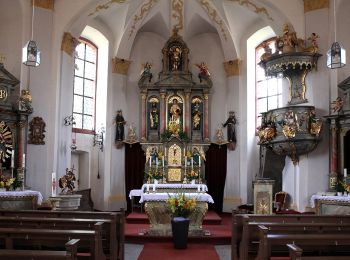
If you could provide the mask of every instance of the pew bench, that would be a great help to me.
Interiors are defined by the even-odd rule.
[[[110,219],[116,223],[116,227],[115,231],[111,230],[116,236],[117,246],[114,250],[116,250],[115,255],[111,255],[111,259],[116,260],[124,260],[125,234],[125,213],[124,209],[119,209],[121,210],[116,212],[82,211],[62,211],[40,210],[0,210],[0,216],[28,217],[45,218],[63,218],[86,219]]]
[[[91,259],[98,260],[105,260],[106,258],[103,252],[102,243],[102,222],[99,222],[94,225],[95,230],[65,230],[43,229],[33,229],[11,228],[0,228],[0,247],[7,249],[19,249],[26,248],[30,249],[40,247],[39,249],[44,248],[57,248],[57,245],[62,244],[72,239],[80,239],[78,250],[82,247],[87,247],[91,255]]]
[[[264,223],[270,222],[283,223],[327,223],[350,223],[350,215],[324,215],[320,216],[314,215],[306,215],[300,214],[294,215],[290,214],[284,215],[269,215],[247,214],[236,214],[233,211],[232,216],[232,226],[231,255],[231,259],[237,260],[240,259],[248,259],[246,258],[247,253],[246,249],[243,249],[244,256],[245,257],[239,257],[243,253],[239,249],[246,246],[241,243],[242,241],[246,241],[247,233],[249,237],[249,228],[247,227],[249,222]],[[254,233],[258,233],[257,227]],[[243,240],[243,232],[245,237]]]
[[[102,243],[105,250],[110,259],[115,260],[117,259],[116,249],[118,248],[115,231],[116,229],[116,222],[115,218],[107,219],[88,219],[66,218],[48,218],[26,217],[14,217],[0,216],[0,227],[7,227],[32,228],[55,229],[65,229],[72,230],[76,229],[81,230],[94,230],[94,224],[98,222],[103,222],[102,229]]]
[[[287,244],[286,246],[288,247],[289,251],[289,259],[292,260],[348,260],[349,258],[349,256],[338,256],[334,255],[330,256],[304,256],[302,255],[303,251],[298,245],[292,244]]]
[[[330,246],[339,248],[339,249],[343,250],[350,245],[350,233],[329,233],[323,234],[323,233],[293,234],[279,234],[274,233],[264,226],[259,226],[260,234],[261,234],[258,252],[256,259],[259,260],[266,260],[270,259],[271,255],[271,251],[277,246],[278,247],[284,246],[287,244],[296,244],[302,247],[312,248],[312,250],[321,250],[328,249]]]
[[[0,259],[13,260],[24,260],[28,259],[35,260],[48,260],[46,259],[55,260],[77,260],[77,250],[79,239],[72,239],[66,243],[65,242],[65,247],[66,251],[39,250],[27,250],[5,249],[0,249]]]

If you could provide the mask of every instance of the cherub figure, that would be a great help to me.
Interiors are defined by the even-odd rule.
[[[200,80],[200,82],[202,82],[202,78],[205,77],[210,77],[210,73],[207,66],[205,62],[201,62],[200,64],[195,64],[199,69],[200,71],[198,75],[198,76]]]
[[[338,113],[342,111],[343,107],[343,104],[344,102],[341,97],[337,97],[337,99],[331,103],[332,107],[333,113],[338,112]]]

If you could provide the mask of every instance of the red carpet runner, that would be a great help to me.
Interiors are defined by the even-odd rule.
[[[174,249],[173,244],[171,243],[146,243],[138,259],[139,260],[153,260],[157,259],[166,260],[220,260],[218,255],[213,245],[199,244],[190,244],[189,242],[187,249]]]

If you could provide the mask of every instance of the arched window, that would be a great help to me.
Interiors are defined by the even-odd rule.
[[[83,38],[79,38],[80,43],[76,48],[75,62],[74,81],[73,115],[76,123],[74,127],[73,131],[83,133],[93,133],[95,129],[95,106],[96,86],[97,62],[98,50],[97,46],[88,40]]]
[[[259,127],[261,124],[261,113],[272,109],[282,107],[282,78],[266,78],[265,75],[264,69],[258,65],[260,58],[265,51],[263,47],[265,43],[272,49],[272,53],[276,52],[275,51],[275,37],[261,43],[261,44],[256,47],[255,55],[256,57],[256,127]]]

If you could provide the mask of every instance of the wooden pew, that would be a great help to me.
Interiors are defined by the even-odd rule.
[[[116,252],[112,251],[111,259],[116,260],[114,259],[124,260],[125,234],[125,212],[123,208],[119,211],[115,212],[101,212],[95,211],[91,212],[87,211],[62,211],[40,210],[15,210],[10,211],[4,210],[0,210],[0,216],[9,216],[26,217],[49,218],[71,218],[80,219],[84,218],[93,219],[114,219],[116,224],[116,229],[111,231],[115,235],[117,243]]]
[[[293,234],[277,234],[270,231],[266,226],[259,226],[261,237],[258,251],[257,260],[266,260],[270,259],[272,247],[279,246],[289,244],[296,244],[302,247],[305,246],[311,246],[315,249],[321,249],[331,245],[339,247],[343,246],[344,247],[350,245],[350,232],[342,233],[313,233],[303,234],[299,233]]]
[[[0,249],[0,259],[13,260],[29,259],[34,260],[48,260],[46,259],[55,260],[77,260],[77,247],[80,239],[72,239],[65,244],[66,251],[39,250],[27,250],[5,249]]]
[[[289,248],[289,259],[292,260],[348,260],[349,258],[349,256],[307,256],[302,256],[303,250],[298,246],[294,244],[289,244],[285,245]]]
[[[107,254],[110,254],[110,259],[117,259],[116,249],[117,245],[115,232],[116,228],[116,223],[114,218],[110,219],[88,219],[66,218],[48,218],[26,217],[12,217],[0,216],[0,227],[9,227],[30,228],[63,229],[67,229],[72,230],[76,229],[81,230],[93,230],[95,222],[103,222],[102,230],[103,248],[108,250]]]
[[[58,247],[56,246],[72,239],[80,239],[80,245],[88,247],[93,259],[98,260],[105,260],[106,258],[103,252],[102,243],[102,222],[99,222],[94,225],[96,230],[64,230],[42,229],[33,229],[11,228],[0,228],[0,243],[7,249],[13,249],[17,247],[29,247],[33,246],[48,247]]]
[[[304,215],[300,214],[294,215],[286,214],[288,215],[265,215],[243,214],[233,214],[232,233],[232,245],[231,255],[232,259],[247,259],[248,255],[248,248],[252,240],[258,240],[259,233],[257,227],[259,223],[350,223],[350,215],[326,215],[322,216],[312,215]],[[248,223],[256,223],[255,225],[249,226]]]

